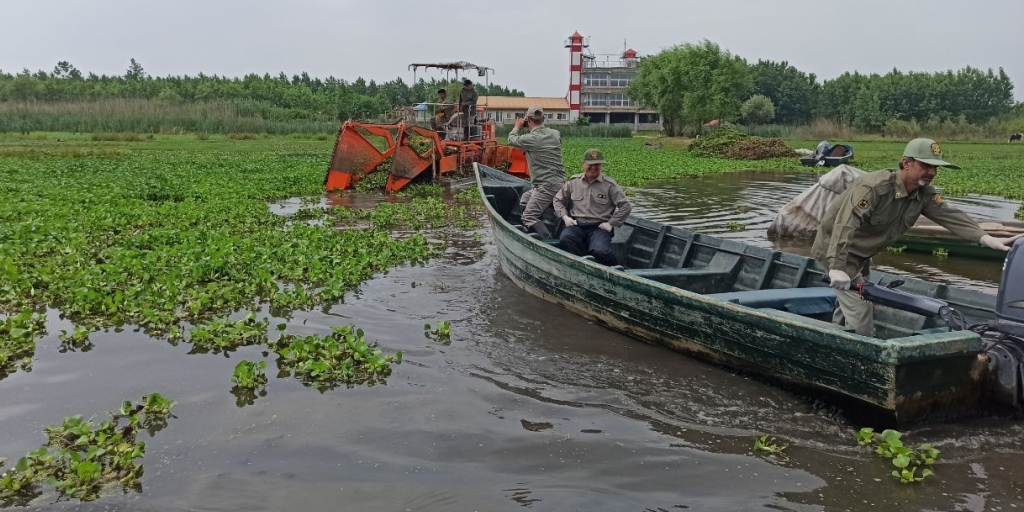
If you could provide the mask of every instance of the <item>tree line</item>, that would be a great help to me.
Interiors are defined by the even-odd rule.
[[[195,76],[150,76],[133,57],[124,75],[116,76],[84,74],[67,61],[61,61],[49,72],[41,70],[33,73],[26,69],[17,74],[0,71],[0,102],[75,102],[117,99],[147,99],[170,103],[216,102],[224,101],[262,104],[265,110],[296,119],[363,119],[378,116],[397,108],[435,99],[438,87],[462,87],[444,80],[419,80],[411,85],[399,78],[383,82],[367,81],[361,77],[349,82],[332,76],[325,79],[311,77],[305,72],[293,75],[249,74],[241,78],[199,74]],[[524,96],[522,91],[495,84],[474,84],[479,95]]]
[[[1024,112],[1024,108],[1014,103],[1013,84],[1003,69],[983,71],[972,67],[935,73],[891,71],[883,75],[848,72],[836,78],[819,82],[815,74],[803,72],[785,61],[779,62],[760,60],[753,64],[707,40],[675,46],[639,60],[637,75],[627,92],[632,99],[660,110],[668,134],[698,130],[702,124],[714,119],[757,125],[771,123],[790,125],[806,124],[816,119],[829,119],[864,131],[879,132],[895,122],[932,123],[948,121],[975,124],[989,123]]]

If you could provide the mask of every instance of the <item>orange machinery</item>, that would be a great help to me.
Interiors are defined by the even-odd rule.
[[[471,126],[474,135],[468,140],[461,140],[462,128],[450,128],[454,133],[444,138],[435,130],[403,122],[395,124],[369,124],[348,120],[341,125],[325,181],[326,190],[343,190],[349,188],[369,173],[388,171],[386,193],[394,192],[415,181],[435,181],[462,171],[471,171],[473,162],[504,170],[516,176],[528,179],[529,174],[524,151],[496,142],[494,123],[487,121]],[[434,64],[412,64],[415,84],[415,70],[419,67],[436,68],[452,71],[475,69],[479,76],[486,76],[490,69],[465,62]]]
[[[471,170],[474,161],[493,168],[502,169],[516,176],[528,179],[529,175],[525,154],[522,150],[498,143],[494,135],[494,124],[480,124],[480,138],[467,141],[441,139],[437,131],[403,122],[393,125],[367,124],[346,120],[339,132],[325,182],[326,190],[343,190],[351,187],[367,174],[384,170],[381,165],[389,158],[386,193],[394,192],[414,181],[435,181],[458,172]],[[378,144],[371,142],[370,137],[376,138]]]

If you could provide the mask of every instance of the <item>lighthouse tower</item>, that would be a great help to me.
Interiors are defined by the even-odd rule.
[[[574,31],[567,42],[565,46],[570,49],[570,76],[568,100],[569,104],[569,118],[570,122],[574,122],[580,117],[582,81],[581,83],[583,52],[583,48],[589,46],[584,43],[584,38],[578,31]]]

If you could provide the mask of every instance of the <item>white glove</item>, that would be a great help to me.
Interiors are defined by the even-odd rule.
[[[830,287],[841,290],[848,290],[851,282],[851,278],[846,272],[839,270],[830,270],[828,275],[830,279]]]
[[[1009,238],[996,238],[989,235],[985,235],[980,238],[979,242],[980,244],[989,248],[997,250],[1008,251],[1013,243],[1013,241],[1021,236],[1017,236]]]
[[[562,217],[562,219],[566,227],[572,226],[576,226],[577,222],[570,216],[566,215]]]
[[[602,222],[598,227],[608,232],[612,232],[613,228],[608,222]]]

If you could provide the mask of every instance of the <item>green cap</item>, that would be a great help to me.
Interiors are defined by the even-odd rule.
[[[929,165],[954,169],[962,169],[959,166],[952,164],[941,159],[942,154],[941,149],[938,143],[931,139],[923,138],[917,138],[908,143],[903,154],[904,157],[909,157]]]
[[[600,150],[595,148],[591,148],[586,151],[584,155],[584,163],[588,165],[595,164],[605,164],[606,162],[604,159],[603,154]]]

